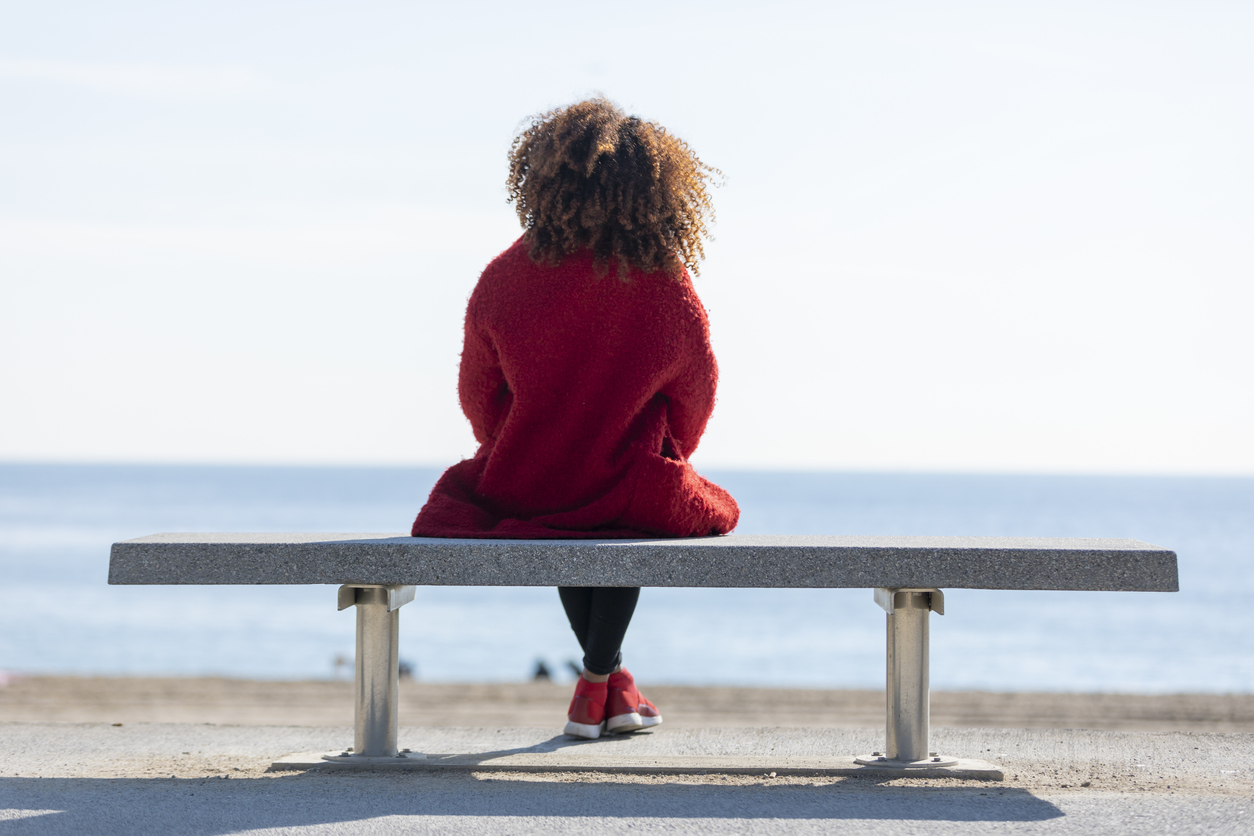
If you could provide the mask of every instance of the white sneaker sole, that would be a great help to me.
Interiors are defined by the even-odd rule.
[[[629,713],[610,718],[606,722],[606,733],[625,733],[655,726],[662,723],[662,716],[650,717],[644,717],[637,713]]]
[[[605,727],[605,723],[594,725],[577,723],[569,720],[565,727],[564,733],[567,735],[591,740],[598,739]]]
[[[645,727],[644,719],[637,713],[629,713],[619,715],[609,718],[606,722],[606,733],[624,733],[639,730]]]

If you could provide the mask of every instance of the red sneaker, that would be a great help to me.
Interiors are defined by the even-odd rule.
[[[606,682],[596,683],[590,682],[581,676],[578,680],[573,698],[568,711],[568,722],[565,728],[565,734],[586,739],[598,739],[605,726],[605,719],[608,687]]]
[[[656,707],[640,694],[630,673],[624,668],[609,676],[608,688],[606,732],[624,733],[658,725],[662,722],[662,718]]]

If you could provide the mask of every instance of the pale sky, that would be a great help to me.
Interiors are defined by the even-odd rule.
[[[520,233],[504,188],[509,139],[527,115],[601,91],[633,113],[662,122],[727,175],[698,291],[710,312],[721,377],[717,410],[695,461],[699,467],[1254,474],[1254,107],[1254,5],[1245,2],[905,3],[279,3],[218,1],[210,3],[12,3],[0,9],[0,460],[447,464],[475,450],[455,394],[463,307],[480,269]]]

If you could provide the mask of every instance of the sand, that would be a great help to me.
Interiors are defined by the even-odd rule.
[[[264,681],[218,678],[128,678],[32,676],[18,679],[0,689],[0,722],[149,723],[200,723],[269,726],[344,726],[353,722],[353,684],[345,681]],[[951,692],[932,692],[932,726],[938,728],[1096,729],[1113,731],[1254,733],[1254,694],[1222,695],[1186,694],[1154,695]],[[801,727],[874,728],[884,724],[883,691],[669,686],[645,687],[646,694],[662,709],[668,727],[703,728]],[[563,720],[571,690],[570,684],[531,683],[463,684],[402,681],[399,712],[402,727],[551,727]]]

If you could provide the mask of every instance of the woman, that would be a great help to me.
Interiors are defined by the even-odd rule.
[[[600,97],[536,116],[513,142],[508,187],[525,233],[485,269],[468,303],[459,379],[459,400],[481,446],[474,457],[452,466],[441,478],[412,526],[413,536],[475,538],[626,538],[723,534],[735,528],[739,509],[729,493],[699,476],[689,463],[713,409],[717,375],[706,314],[691,284],[687,268],[696,273],[711,207],[706,188],[713,170],[661,126],[630,116]],[[624,732],[659,724],[661,717],[622,666],[620,647],[638,598],[638,588],[561,588],[558,593],[586,656],[568,716],[567,733],[594,740],[603,731]]]

